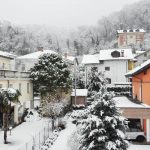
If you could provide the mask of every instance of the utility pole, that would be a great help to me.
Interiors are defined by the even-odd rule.
[[[75,80],[74,87],[75,99],[75,107],[76,105],[76,57],[75,55],[74,66],[74,76]]]

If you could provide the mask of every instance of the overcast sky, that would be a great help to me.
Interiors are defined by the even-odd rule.
[[[123,6],[127,4],[131,4],[135,2],[138,2],[140,0],[0,0],[0,20],[7,20],[13,22],[11,23],[20,24],[32,24],[30,25],[37,24],[41,25],[43,24],[52,26],[63,27],[74,27],[82,25],[95,25],[100,17],[105,16],[109,14],[114,11],[119,11]]]

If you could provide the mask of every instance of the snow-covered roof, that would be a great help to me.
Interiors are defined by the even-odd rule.
[[[139,58],[138,57],[147,53],[150,52],[150,50],[146,50],[148,51],[138,51],[138,54],[136,51],[136,54],[135,58]],[[140,52],[140,53],[139,54],[139,52]]]
[[[145,30],[143,29],[129,29],[127,30],[117,30],[117,33],[134,33],[132,32],[136,33],[134,32],[140,32],[145,33]]]
[[[71,61],[74,61],[75,57],[73,56],[67,56],[66,60],[67,59]]]
[[[44,51],[39,51],[35,52],[25,55],[17,57],[17,59],[37,59],[41,56],[45,54],[57,54],[57,53],[51,50],[42,50]]]
[[[129,100],[127,97],[122,96],[120,97],[114,97],[113,99],[115,100],[116,104],[117,107],[122,108],[150,108],[150,106],[147,105],[142,103],[140,104],[135,103]]]
[[[105,50],[100,50],[99,60],[115,60],[113,59],[118,60],[125,60],[132,59],[133,61],[134,57],[132,51],[132,49],[109,49]],[[120,53],[120,57],[112,57],[111,53],[116,51]],[[121,52],[122,53],[123,52],[124,53],[122,58]]]
[[[0,51],[0,56],[12,59],[16,57],[16,55],[14,55],[14,54],[2,51]]]
[[[98,57],[97,59],[96,55],[84,55],[82,60],[81,64],[98,64],[99,62]]]
[[[87,96],[88,90],[86,89],[76,89],[76,96]],[[74,88],[71,94],[71,96],[75,96],[75,90]]]
[[[131,85],[133,83],[129,82],[114,82],[114,85]]]
[[[144,70],[148,68],[150,68],[150,59],[146,61],[132,70],[127,73],[126,75],[127,77],[130,76],[135,75],[140,73]]]

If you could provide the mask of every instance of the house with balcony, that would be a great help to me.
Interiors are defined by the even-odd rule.
[[[125,75],[128,71],[133,69],[134,67],[134,57],[131,49],[110,49],[106,50],[100,50],[99,54],[93,55],[84,55],[82,61],[83,66],[84,64],[85,70],[85,80],[87,84],[87,79],[88,73],[91,69],[95,69],[99,71],[100,72],[104,72],[106,79],[107,77],[108,82],[108,86],[124,85],[128,83],[129,80],[125,78]]]
[[[13,114],[13,119],[14,123],[18,124],[25,108],[29,108],[33,107],[33,85],[32,80],[29,76],[29,72],[20,72],[16,70],[15,69],[15,60],[16,56],[9,53],[4,52],[0,51],[0,66],[1,64],[0,73],[0,88],[12,88],[16,89],[20,91],[21,95],[19,98],[20,104],[13,104],[12,106],[14,111],[12,112]],[[1,116],[0,114],[1,118],[2,118],[2,113]]]

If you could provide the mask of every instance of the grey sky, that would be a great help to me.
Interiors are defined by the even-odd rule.
[[[140,0],[0,0],[0,20],[7,20],[13,22],[11,23],[20,24],[37,24],[41,25],[43,24],[53,26],[62,27],[60,26],[67,27],[75,27],[81,25],[93,25],[97,23],[98,19],[103,16],[107,15],[114,11],[119,11],[123,6],[127,4],[131,4],[135,2],[138,2]]]

